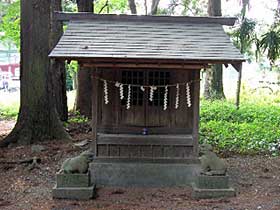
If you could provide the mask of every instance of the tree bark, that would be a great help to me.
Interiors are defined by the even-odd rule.
[[[135,0],[128,0],[130,11],[131,9],[131,14],[137,14],[137,10],[135,2]]]
[[[159,5],[160,0],[152,0],[151,11],[150,15],[156,15],[157,13],[158,7],[158,3]]]
[[[11,143],[22,144],[29,144],[43,140],[56,139],[68,139],[69,136],[64,129],[58,117],[54,103],[53,98],[50,66],[50,61],[48,57],[49,49],[50,27],[50,0],[21,0],[21,45],[20,52],[21,56],[20,69],[21,90],[20,101],[20,110],[16,125],[12,131],[4,140],[0,142],[0,146],[6,146]]]
[[[65,62],[56,60],[51,60],[50,70],[52,73],[53,89],[54,97],[54,101],[58,115],[59,115],[60,120],[65,121],[67,121],[68,117],[67,97],[66,90],[66,75]],[[51,0],[51,29],[50,46],[50,50],[52,50],[56,45],[61,37],[63,33],[63,23],[59,21],[56,21],[54,17],[54,11],[62,11],[61,0]]]
[[[91,113],[92,107],[91,109],[92,104],[91,97],[92,88],[91,81],[91,71],[89,68],[85,68],[80,66],[78,67],[77,78],[77,85],[78,85],[76,97],[75,108],[76,106],[76,111],[78,111],[83,115],[89,118],[91,118]],[[93,12],[93,1],[91,0],[77,0],[78,11],[81,12]]]
[[[242,73],[242,68],[241,68],[238,73],[237,87],[236,94],[236,109],[238,110],[240,106],[240,95],[241,89]]]
[[[206,70],[205,80],[204,91],[204,97],[207,99],[224,99],[225,97],[224,91],[223,88],[223,68],[221,64],[216,64],[211,67],[212,68]],[[211,16],[220,16],[222,15],[221,10],[221,0],[208,0],[208,15]]]

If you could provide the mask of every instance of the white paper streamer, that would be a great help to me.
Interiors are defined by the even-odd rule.
[[[115,86],[119,88],[119,92],[120,98],[122,101],[124,98],[124,93],[123,84],[118,82],[117,83],[116,81]]]
[[[128,90],[127,103],[126,108],[127,110],[130,109],[131,105],[131,85],[128,85]]]
[[[104,100],[105,104],[108,104],[109,103],[108,90],[108,85],[106,80],[104,80]]]
[[[187,106],[190,107],[192,106],[191,101],[191,96],[189,83],[186,83],[186,92]]]
[[[154,86],[150,86],[150,91],[149,100],[152,101],[153,101],[154,95],[154,91],[158,88]]]
[[[178,83],[176,86],[176,96],[175,105],[175,109],[178,109],[179,107],[179,102],[180,98],[179,100],[180,88]]]
[[[163,110],[167,110],[168,98],[168,86],[165,86],[164,100],[164,106]]]

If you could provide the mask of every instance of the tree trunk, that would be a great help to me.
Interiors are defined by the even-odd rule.
[[[151,12],[150,15],[156,15],[157,13],[158,7],[158,3],[159,5],[160,0],[152,0]]]
[[[80,12],[94,12],[93,5],[93,0],[77,0],[77,5],[79,13]]]
[[[91,105],[92,107],[91,96],[90,98],[92,90],[91,79],[91,71],[89,68],[85,68],[80,66],[78,67],[77,78],[77,83],[78,85],[75,105],[76,103],[76,111],[78,111],[83,115],[89,118],[91,118]],[[77,0],[78,11],[81,12],[93,12],[93,1],[91,0]]]
[[[59,115],[61,121],[67,121],[68,117],[67,97],[66,90],[66,75],[65,62],[60,61],[56,60],[51,60],[50,71],[52,72],[52,76],[54,97],[54,101],[58,115]],[[54,11],[62,11],[61,0],[51,0],[51,12],[52,10],[51,17],[51,30],[50,45],[50,49],[53,49],[56,45],[61,37],[63,33],[63,26],[62,22],[56,21],[54,17]]]
[[[131,9],[131,14],[137,14],[137,10],[135,2],[135,0],[128,0],[130,11]]]
[[[52,87],[50,65],[50,61],[48,57],[49,49],[50,21],[50,0],[21,0],[21,45],[20,52],[21,56],[20,69],[21,90],[19,115],[15,127],[9,135],[4,140],[0,142],[0,146],[6,146],[11,143],[24,144],[29,144],[48,139],[65,139],[69,137],[58,118],[53,99]]]
[[[204,89],[204,97],[207,99],[224,99],[225,97],[223,87],[223,68],[221,64],[216,64],[211,67],[211,69],[206,70],[205,82]],[[220,16],[222,15],[221,10],[221,0],[208,0],[208,15],[211,16]]]
[[[238,111],[240,104],[240,96],[241,88],[242,74],[242,68],[241,68],[238,73],[237,89],[236,92],[236,107]]]

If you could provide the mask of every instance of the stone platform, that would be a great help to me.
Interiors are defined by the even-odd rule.
[[[191,186],[191,183],[194,182],[195,178],[200,172],[200,165],[197,163],[193,163],[189,164],[185,163],[163,163],[129,162],[100,161],[95,160],[90,164],[90,168],[91,180],[98,186],[96,187],[102,186],[137,187],[159,187],[182,186]]]
[[[62,174],[58,173],[56,176],[56,185],[53,189],[52,194],[53,192],[53,198],[64,199],[87,200],[93,198],[95,195],[95,185],[91,183],[89,173],[85,174]]]
[[[192,183],[192,197],[195,199],[208,199],[224,197],[232,197],[236,195],[236,193],[234,189],[229,186],[229,178],[227,175],[223,176],[216,176],[198,175],[194,183]]]

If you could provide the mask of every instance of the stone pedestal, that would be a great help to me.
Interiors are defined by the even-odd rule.
[[[90,177],[89,173],[85,174],[62,174],[58,173],[56,176],[56,185],[53,189],[52,194],[53,192],[53,198],[65,199],[86,200],[93,198],[95,194],[95,185],[92,185],[90,181]]]
[[[99,187],[107,186],[128,187],[172,187],[176,186],[178,187],[191,186],[191,183],[194,182],[195,178],[199,173],[200,169],[200,164],[167,163],[156,163],[134,162],[122,162],[104,161],[100,161],[94,160],[90,165],[89,169],[91,176],[91,180]]]
[[[198,175],[195,181],[192,185],[192,197],[195,199],[207,199],[225,197],[231,197],[236,195],[235,190],[229,186],[229,178],[227,175],[223,176],[214,176],[202,175]]]

